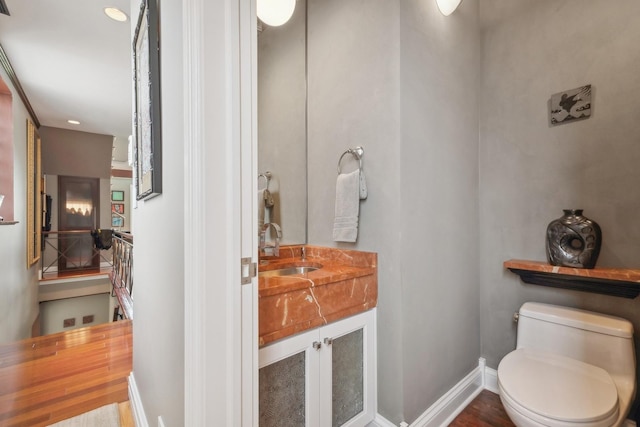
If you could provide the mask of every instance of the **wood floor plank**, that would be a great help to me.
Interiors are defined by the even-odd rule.
[[[506,413],[498,395],[488,390],[483,390],[454,420],[449,427],[516,427]]]
[[[8,344],[0,345],[0,426],[21,426],[40,427],[63,420],[111,403],[120,403],[128,400],[128,377],[132,368],[132,326],[129,320],[78,329]]]

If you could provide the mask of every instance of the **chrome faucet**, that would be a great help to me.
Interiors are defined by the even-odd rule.
[[[262,227],[259,234],[259,252],[262,252],[266,254],[266,249],[272,249],[272,256],[279,256],[279,252],[280,240],[282,236],[282,232],[280,226],[275,223],[265,223]],[[274,240],[274,244],[270,245],[266,245],[266,233],[271,227],[275,232]]]

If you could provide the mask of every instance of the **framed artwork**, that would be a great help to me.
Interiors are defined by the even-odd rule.
[[[160,85],[159,60],[159,19],[156,0],[142,0],[140,11],[133,41],[134,63],[134,111],[133,115],[135,148],[135,174],[136,200],[149,199],[162,193],[162,147],[161,124]]]
[[[27,267],[29,267],[38,261],[41,255],[42,206],[41,185],[41,140],[33,122],[27,118],[27,201],[27,218],[26,222],[27,236]]]
[[[120,227],[124,226],[124,219],[121,217],[117,217],[119,216],[112,215],[112,227]]]
[[[125,207],[123,203],[112,203],[111,208],[112,206],[112,213],[124,214]]]
[[[111,191],[111,200],[116,202],[120,201],[124,202],[124,191]]]
[[[552,95],[550,102],[550,125],[554,126],[576,120],[582,120],[590,117],[592,106],[592,98],[591,100],[592,91],[591,84],[574,89],[568,90],[558,93]]]

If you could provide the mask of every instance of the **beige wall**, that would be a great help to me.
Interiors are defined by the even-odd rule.
[[[109,179],[111,175],[111,164],[113,136],[96,134],[42,126],[39,130],[42,141],[42,155],[43,173],[55,175],[89,177]]]
[[[106,294],[101,294],[50,301],[40,303],[40,311],[41,333],[44,335],[101,324],[106,323],[111,321],[111,314],[109,310],[110,296],[107,292]],[[75,326],[69,327],[63,327],[63,321],[70,318],[75,319]],[[93,322],[83,324],[83,316],[94,315]]]
[[[482,353],[490,367],[496,368],[501,358],[515,347],[516,329],[511,316],[524,301],[541,301],[583,308],[628,318],[640,331],[640,312],[637,300],[523,284],[516,275],[504,270],[503,261],[514,258],[545,261],[545,230],[550,221],[561,216],[564,208],[583,208],[585,215],[598,222],[603,231],[603,246],[597,266],[637,268],[640,255],[639,193],[640,171],[640,81],[637,74],[640,68],[639,27],[640,3],[634,0],[616,0],[614,8],[607,0],[565,0],[560,2],[542,1],[533,3],[504,22],[487,30],[483,38],[483,66],[480,133],[480,284]],[[549,127],[547,102],[552,94],[585,85],[593,84],[593,111],[590,119]]]
[[[17,95],[13,100],[13,139],[14,143],[13,160],[14,219],[20,222],[14,225],[0,225],[0,284],[0,291],[2,295],[0,299],[0,343],[10,342],[30,337],[32,326],[38,314],[38,293],[37,264],[31,267],[27,267],[26,262],[26,124],[28,113]],[[16,93],[3,69],[0,66],[0,76],[7,84],[14,94]]]
[[[13,133],[12,94],[0,75],[0,195],[5,195],[0,207],[0,215],[5,221],[9,221],[13,220],[13,164],[14,160],[13,151]]]

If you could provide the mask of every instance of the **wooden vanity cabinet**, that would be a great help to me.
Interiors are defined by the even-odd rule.
[[[367,311],[279,341],[260,349],[259,356],[259,427],[281,427],[294,426],[316,427],[345,426],[354,427],[365,426],[373,420],[376,412],[376,366],[375,323],[376,309]]]

